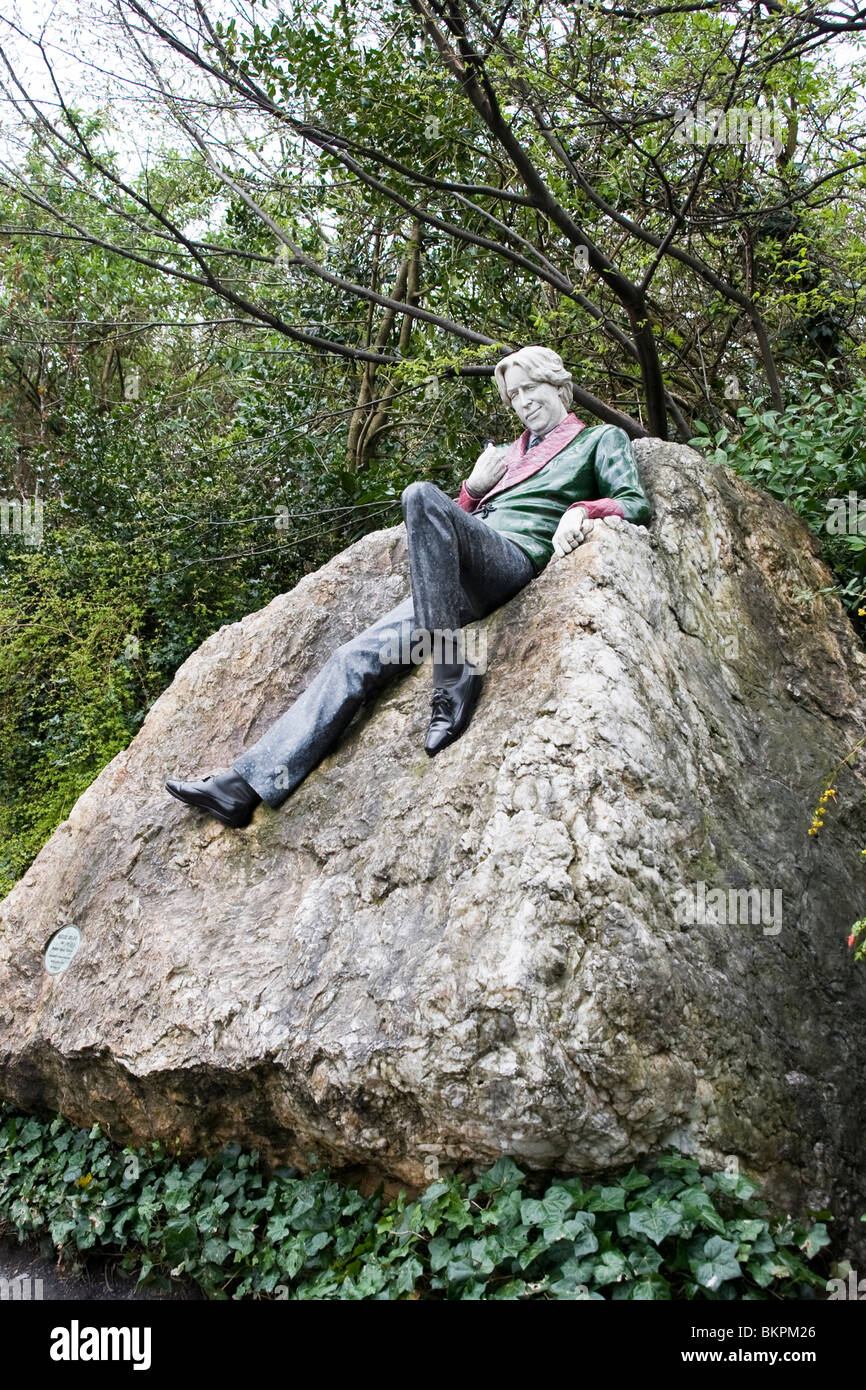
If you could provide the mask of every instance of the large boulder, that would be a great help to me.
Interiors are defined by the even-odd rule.
[[[216,632],[185,662],[132,743],[103,770],[0,908],[0,1094],[30,1108],[49,1107],[135,1145],[154,1138],[205,1151],[235,1139],[283,1162],[366,1168],[416,1184],[444,1165],[487,1164],[503,1153],[531,1169],[595,1173],[674,1145],[712,1163],[737,1161],[791,1210],[826,1206],[852,1222],[865,1207],[862,1040],[866,983],[846,947],[846,929],[866,908],[866,826],[858,754],[832,773],[866,731],[866,661],[808,531],[789,509],[684,447],[648,440],[636,448],[654,513],[651,528],[598,522],[589,540],[486,621],[489,668],[479,707],[464,738],[431,761],[422,750],[429,712],[429,666],[398,680],[360,714],[336,749],[278,811],[260,806],[249,829],[234,831],[169,799],[162,782],[224,767],[284,709],[333,648],[409,591],[403,527],[370,534],[260,611]],[[809,837],[810,814],[831,772],[837,792],[821,834]],[[77,953],[65,964],[53,934],[71,924],[81,933]]]

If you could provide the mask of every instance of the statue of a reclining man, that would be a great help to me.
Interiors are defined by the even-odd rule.
[[[594,518],[615,515],[643,524],[651,517],[627,434],[615,426],[586,427],[571,413],[572,379],[558,353],[532,345],[501,359],[493,374],[501,396],[527,428],[508,448],[486,448],[454,501],[431,482],[412,482],[402,494],[410,567],[411,595],[354,639],[339,647],[303,692],[254,745],[236,759],[230,769],[191,782],[167,781],[170,794],[235,828],[247,825],[261,800],[276,809],[336,742],[361,704],[401,670],[420,633],[432,637],[433,673],[432,713],[424,749],[432,757],[460,737],[468,725],[482,685],[482,674],[455,642],[464,625],[491,613],[537,576],[552,558],[567,555],[590,533]]]

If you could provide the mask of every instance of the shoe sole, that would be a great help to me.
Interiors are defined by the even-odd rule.
[[[223,824],[231,828],[245,828],[252,818],[252,812],[247,816],[240,819],[231,817],[212,807],[203,805],[196,801],[190,801],[166,783],[165,788],[173,797],[186,806],[212,816]]]

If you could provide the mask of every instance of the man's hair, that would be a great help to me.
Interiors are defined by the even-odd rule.
[[[494,378],[503,403],[510,404],[506,389],[505,374],[509,367],[520,364],[532,381],[549,383],[557,387],[562,404],[570,411],[573,403],[572,376],[566,368],[561,357],[552,350],[541,346],[531,345],[518,350],[501,359],[494,369]]]

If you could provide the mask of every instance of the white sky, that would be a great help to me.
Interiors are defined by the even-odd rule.
[[[55,116],[60,106],[45,62],[37,46],[15,31],[13,25],[34,39],[42,39],[47,57],[66,102],[73,102],[81,110],[107,112],[112,134],[111,143],[130,172],[146,162],[149,149],[159,146],[165,137],[165,119],[157,116],[144,88],[137,84],[113,37],[112,6],[104,0],[4,0],[0,21],[0,46],[8,53],[28,91],[50,117]],[[13,148],[16,113],[0,92],[0,129],[7,158]],[[171,65],[182,61],[167,55]],[[195,79],[187,74],[186,84]]]
[[[55,115],[59,104],[39,49],[15,32],[12,25],[34,38],[43,37],[45,49],[65,97],[73,99],[80,109],[108,112],[112,129],[112,142],[129,172],[147,162],[148,151],[160,144],[165,137],[165,117],[160,118],[131,71],[122,63],[112,32],[112,0],[3,0],[0,16],[0,45],[11,57],[30,94],[46,108],[46,114]],[[842,72],[866,57],[866,39],[855,43],[837,43],[823,50]],[[15,112],[0,92],[0,152],[9,159],[15,149]],[[185,67],[184,90],[200,81],[181,60],[161,49],[160,63],[164,71]],[[242,0],[207,0],[208,13],[213,17],[247,9]],[[271,13],[278,9],[277,0],[272,0]],[[162,0],[171,9],[171,0]]]

